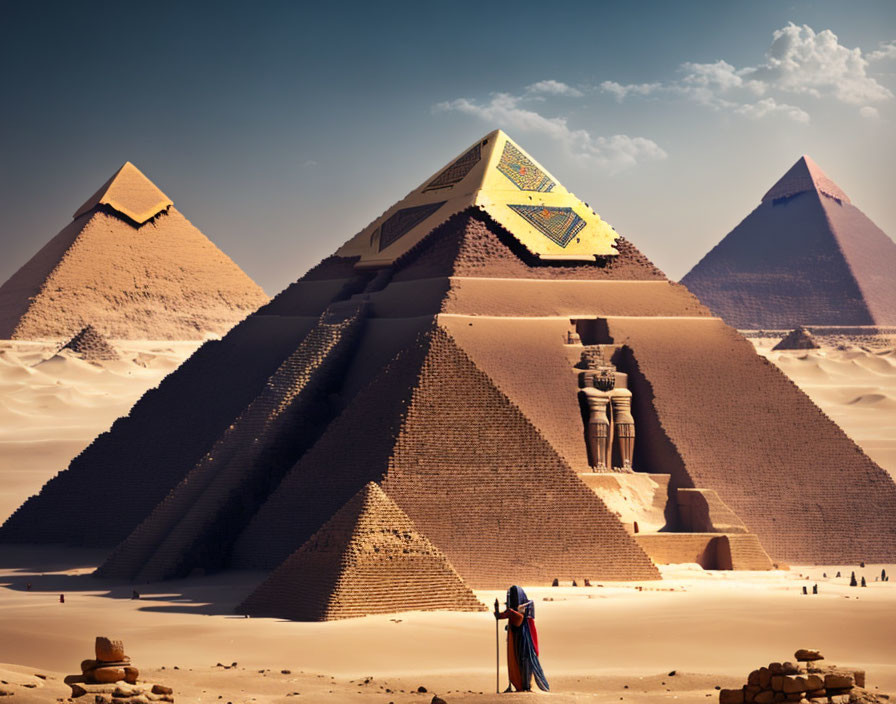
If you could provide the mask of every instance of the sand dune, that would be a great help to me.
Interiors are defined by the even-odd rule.
[[[786,374],[874,460],[896,479],[896,348],[872,349],[858,344],[834,346],[824,345],[817,350],[772,351],[771,347],[778,341],[772,338],[753,338],[753,342],[758,352],[774,363]]]
[[[97,363],[84,361],[69,351],[56,352],[58,346],[48,343],[17,341],[0,341],[0,523],[29,495],[38,491],[45,482],[60,470],[98,434],[108,429],[117,418],[127,413],[135,401],[147,390],[155,386],[199,346],[200,342],[146,342],[124,341],[115,343],[122,360]]]

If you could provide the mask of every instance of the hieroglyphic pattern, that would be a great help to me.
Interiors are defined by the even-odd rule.
[[[553,207],[509,204],[508,207],[518,214],[533,226],[558,245],[564,248],[587,224],[569,207]]]
[[[550,192],[556,184],[542,172],[537,166],[509,141],[505,145],[501,158],[497,166],[498,170],[502,173],[521,190],[529,191]]]
[[[388,218],[374,233],[372,240],[379,234],[379,251],[381,251],[399,239],[416,226],[438,210],[446,201],[437,202],[403,209],[398,211]]]
[[[478,143],[466,153],[445,169],[424,188],[422,192],[427,192],[432,190],[436,190],[453,186],[461,181],[481,159],[481,144]]]

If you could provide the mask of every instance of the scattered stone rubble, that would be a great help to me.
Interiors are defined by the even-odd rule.
[[[794,659],[798,662],[774,662],[751,672],[748,676],[747,684],[740,689],[721,689],[718,704],[771,704],[777,702],[795,702],[806,704],[880,704],[891,701],[889,695],[865,690],[865,674],[863,670],[844,668],[822,664],[823,657],[818,650],[800,649],[795,652]]]
[[[95,658],[81,661],[81,675],[69,675],[63,681],[72,688],[72,699],[91,694],[97,704],[141,704],[154,701],[167,702],[174,702],[171,688],[158,684],[138,683],[139,670],[131,664],[130,658],[125,654],[122,641],[98,636],[95,643]]]

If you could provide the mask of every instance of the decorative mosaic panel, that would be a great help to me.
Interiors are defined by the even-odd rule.
[[[565,248],[570,241],[585,227],[586,223],[570,207],[555,207],[509,204],[508,207],[525,219],[533,226],[558,245]]]
[[[446,201],[433,203],[402,209],[393,214],[374,232],[373,237],[379,232],[379,251],[381,251],[399,239],[416,226],[438,210]]]
[[[471,149],[443,171],[424,188],[423,192],[450,187],[460,182],[472,169],[481,160],[481,144],[478,143]]]
[[[526,191],[550,192],[556,184],[544,174],[538,167],[508,140],[505,145],[497,168],[502,173],[520,189]]]

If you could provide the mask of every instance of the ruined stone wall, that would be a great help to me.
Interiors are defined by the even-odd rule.
[[[190,470],[241,411],[260,393],[265,383],[287,355],[298,346],[314,319],[251,316],[221,340],[208,342],[155,388],[145,393],[126,416],[119,419],[41,489],[41,493],[28,499],[0,528],[0,543],[62,543],[91,546],[113,546],[125,538]],[[101,511],[84,510],[91,506],[103,506]]]
[[[779,370],[755,353],[750,343],[729,327],[716,320],[627,320],[610,318],[607,322],[613,340],[630,348],[629,385],[636,399],[648,400],[671,454],[674,484],[712,488],[759,539],[773,559],[791,562],[888,562],[896,557],[896,484]],[[649,425],[635,406],[637,428]],[[647,439],[641,433],[636,444],[643,445]]]
[[[483,211],[472,208],[451,217],[395,263],[396,272],[394,280],[398,281],[445,276],[462,276],[558,279],[664,280],[665,276],[627,240],[619,236],[616,247],[620,254],[594,263],[565,262],[561,265],[555,265],[538,259]]]
[[[364,304],[334,303],[266,383],[262,391],[235,420],[185,478],[117,548],[97,572],[101,576],[149,582],[188,574],[195,569],[219,569],[225,567],[233,540],[288,469],[312,442],[330,419],[326,396],[344,370],[344,361],[351,353],[364,320]]]

